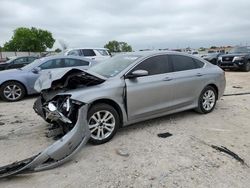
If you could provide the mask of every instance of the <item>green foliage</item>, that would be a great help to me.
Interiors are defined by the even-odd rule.
[[[111,41],[108,42],[108,43],[103,46],[108,49],[109,49],[110,52],[130,52],[132,51],[132,47],[125,42],[119,42],[115,40]]]
[[[52,48],[55,41],[55,40],[52,35],[52,33],[46,30],[39,29],[32,27],[31,29],[23,27],[21,27],[14,30],[14,34],[9,42],[6,42],[3,47],[5,51],[24,51],[41,52],[46,51],[47,48]]]
[[[210,49],[216,49],[218,47],[214,46],[211,46]]]
[[[55,50],[56,53],[60,53],[62,50],[58,48],[56,49]]]

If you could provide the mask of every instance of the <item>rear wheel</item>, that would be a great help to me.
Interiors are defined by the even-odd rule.
[[[200,113],[207,114],[205,113],[210,113],[214,108],[216,104],[217,99],[217,95],[218,95],[215,89],[211,86],[206,86],[201,93],[199,98],[198,101],[198,106],[195,110]]]
[[[24,97],[26,93],[25,89],[23,85],[15,81],[11,81],[4,83],[0,88],[0,96],[2,100],[10,102],[14,102],[20,100]]]
[[[120,125],[119,116],[117,112],[112,106],[105,104],[97,104],[93,106],[89,109],[88,116],[88,125],[91,133],[91,137],[89,141],[93,144],[102,144],[108,142],[114,136],[118,129]]]

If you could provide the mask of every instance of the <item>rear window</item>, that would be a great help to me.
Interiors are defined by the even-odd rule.
[[[91,49],[83,49],[82,52],[83,56],[96,56],[95,52]]]
[[[181,55],[172,55],[170,56],[172,61],[174,71],[180,71],[189,70],[193,69],[200,68],[204,65],[203,63],[198,61],[199,60],[195,60],[192,58],[187,56]]]

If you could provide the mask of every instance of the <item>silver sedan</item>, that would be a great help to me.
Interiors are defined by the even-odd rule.
[[[205,114],[211,112],[214,108],[218,99],[223,95],[225,87],[225,76],[224,71],[217,66],[213,65],[206,61],[197,57],[177,52],[157,52],[147,52],[129,53],[121,55],[117,55],[103,62],[92,67],[87,71],[82,71],[72,70],[62,75],[57,75],[55,80],[51,79],[50,85],[46,79],[46,84],[43,85],[44,80],[38,80],[36,88],[42,90],[43,95],[35,102],[35,109],[46,121],[53,122],[60,125],[66,130],[70,131],[76,122],[81,123],[83,118],[78,116],[79,109],[87,106],[87,117],[86,117],[91,134],[90,141],[95,144],[101,144],[110,140],[115,134],[119,127],[169,114],[191,109],[195,109],[197,112]]]
[[[20,100],[27,95],[38,93],[34,88],[35,81],[42,73],[64,69],[68,69],[74,67],[83,68],[81,69],[86,69],[90,66],[95,64],[96,62],[92,60],[83,57],[69,56],[51,56],[39,59],[38,59],[28,65],[21,68],[9,70],[5,70],[0,72],[0,98],[5,101],[12,102]]]

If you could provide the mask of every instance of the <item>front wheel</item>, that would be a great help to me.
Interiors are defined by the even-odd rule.
[[[95,144],[102,144],[108,142],[114,136],[118,129],[120,125],[119,116],[116,110],[111,106],[107,104],[97,104],[93,106],[89,109],[88,116],[88,125],[91,133],[90,142],[90,143]]]
[[[198,106],[195,110],[200,113],[206,114],[212,112],[214,110],[217,100],[217,95],[218,95],[215,89],[211,86],[208,86],[204,88],[199,97],[198,102]]]
[[[2,100],[10,102],[14,102],[20,100],[24,97],[26,93],[25,89],[23,85],[15,81],[11,81],[4,83],[0,88],[0,96]]]

